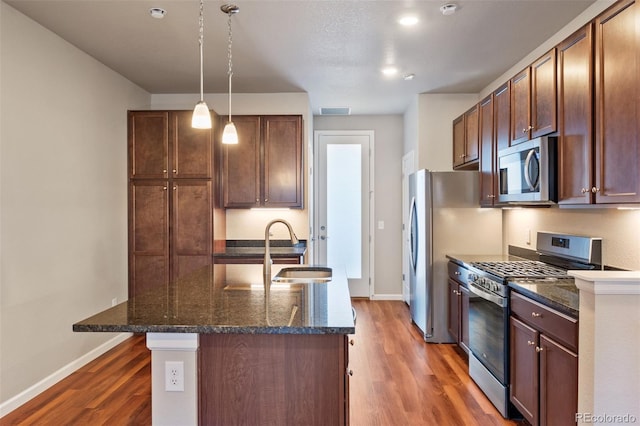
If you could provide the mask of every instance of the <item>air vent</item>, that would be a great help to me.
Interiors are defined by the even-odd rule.
[[[321,107],[320,110],[320,114],[323,115],[350,115],[350,108],[348,107]]]

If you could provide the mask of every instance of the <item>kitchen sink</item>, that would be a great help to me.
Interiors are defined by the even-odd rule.
[[[310,266],[308,267],[287,267],[280,270],[273,279],[274,282],[303,283],[303,282],[314,283],[330,282],[332,278],[332,269],[328,267],[318,266]]]

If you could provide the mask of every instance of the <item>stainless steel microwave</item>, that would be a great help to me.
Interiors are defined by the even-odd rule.
[[[498,152],[498,168],[499,190],[498,199],[500,203],[519,204],[553,204],[557,202],[557,162],[556,158],[557,148],[557,138],[545,136],[541,137],[503,149]]]

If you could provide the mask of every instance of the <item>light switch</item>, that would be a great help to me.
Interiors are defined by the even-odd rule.
[[[379,230],[383,230],[385,225],[384,222],[385,221],[378,221],[378,228]]]

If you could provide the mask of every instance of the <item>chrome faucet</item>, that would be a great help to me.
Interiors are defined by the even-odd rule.
[[[272,262],[270,252],[270,230],[271,226],[278,222],[286,225],[289,231],[291,242],[293,244],[297,244],[299,241],[295,234],[291,225],[286,221],[282,219],[275,219],[268,223],[265,229],[265,254],[263,264],[263,270],[265,289],[269,288],[271,281],[271,268]]]

